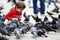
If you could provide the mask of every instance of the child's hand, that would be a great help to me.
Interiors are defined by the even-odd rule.
[[[18,18],[12,18],[12,20],[17,20],[18,22]]]

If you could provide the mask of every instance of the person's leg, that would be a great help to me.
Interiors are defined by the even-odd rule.
[[[41,14],[45,14],[45,0],[40,0],[40,12]]]
[[[56,2],[57,4],[58,0],[56,0],[53,2],[55,7],[57,7]]]
[[[31,0],[28,0],[29,9],[30,7],[31,9],[30,3],[31,5]]]
[[[22,0],[20,1],[24,1],[26,0]]]
[[[10,0],[6,1],[8,2],[12,1]]]
[[[59,1],[57,0],[55,1],[53,1],[53,3],[55,7],[52,11],[53,12],[60,13],[59,11],[59,7],[55,4]]]
[[[17,0],[12,0],[15,5],[16,1]]]
[[[37,0],[33,0],[33,6],[34,14],[37,14],[38,12],[37,4]]]
[[[48,2],[47,9],[51,3],[51,0],[48,0]]]

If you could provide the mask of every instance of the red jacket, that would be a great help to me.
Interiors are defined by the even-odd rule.
[[[22,12],[19,12],[15,9],[11,9],[9,13],[4,17],[7,19],[8,19],[8,21],[12,19],[10,18],[18,18],[18,22],[19,21],[21,20]]]

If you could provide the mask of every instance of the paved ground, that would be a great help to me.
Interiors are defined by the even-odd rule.
[[[46,34],[48,37],[46,38],[45,37],[37,37],[37,38],[33,38],[31,33],[29,32],[20,38],[20,39],[16,39],[16,37],[13,34],[11,36],[6,36],[6,38],[8,38],[9,40],[60,40],[60,33],[57,32],[57,33],[51,32],[49,34]],[[11,6],[12,3],[7,3],[5,2],[6,0],[4,1],[4,0],[0,0],[0,5],[2,3],[4,6],[5,9],[2,10],[3,14],[7,14],[7,13],[11,8],[15,6]],[[33,15],[33,8],[29,8],[29,6],[28,3],[27,3],[28,1],[25,1],[26,4],[28,6],[26,8],[24,11],[26,11],[27,15]],[[48,10],[48,11],[50,11],[55,8],[54,7],[52,3],[49,8],[46,8],[46,11]],[[45,14],[51,22],[52,20],[47,13]],[[40,15],[40,13],[38,13],[38,15],[41,18],[45,16]],[[54,13],[55,15],[53,16],[58,17],[59,14],[60,14],[60,13],[59,14]],[[30,22],[32,22],[32,23],[35,22],[33,19],[31,18]],[[60,4],[57,3],[58,6],[60,7],[59,5],[60,5]],[[32,2],[31,3],[30,6],[32,6]],[[22,15],[22,19],[24,19]],[[39,5],[39,2],[38,5]],[[47,3],[46,4],[47,5]],[[3,3],[2,2],[3,2]],[[23,21],[23,20],[22,20]],[[1,35],[0,36],[1,36]]]
[[[33,38],[32,34],[29,32],[23,36],[22,35],[20,39],[16,39],[16,38],[12,33],[12,36],[6,36],[6,38],[8,38],[10,40],[60,40],[60,33],[56,32],[58,33],[50,32],[48,32],[50,33],[45,35],[49,36],[47,38],[43,36],[41,37],[39,37]]]

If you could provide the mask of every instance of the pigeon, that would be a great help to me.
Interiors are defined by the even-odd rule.
[[[47,21],[48,19],[45,15],[44,21]]]
[[[39,16],[35,17],[32,15],[31,15],[33,19],[37,22],[41,21],[41,18],[39,18],[37,17]]]
[[[27,16],[25,11],[23,15],[25,17],[24,21],[29,21],[30,19],[30,15]]]
[[[47,12],[49,15],[53,15],[53,13],[51,13],[47,11]]]
[[[56,5],[55,9],[52,10],[52,12],[60,13],[58,5],[57,7]]]

